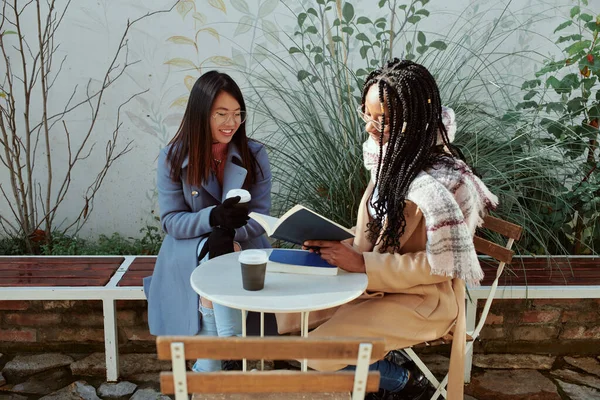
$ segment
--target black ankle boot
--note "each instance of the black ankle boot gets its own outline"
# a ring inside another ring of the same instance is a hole
[[[240,371],[243,369],[243,365],[241,360],[222,360],[221,363],[221,367],[223,371]]]
[[[414,362],[410,361],[401,365],[409,371],[409,378],[405,386],[401,391],[392,393],[388,392],[386,399],[389,400],[409,400],[407,399],[416,400],[429,400],[435,392],[435,388],[430,383],[420,369],[416,366]]]

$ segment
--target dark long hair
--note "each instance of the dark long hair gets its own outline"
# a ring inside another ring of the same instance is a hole
[[[211,108],[215,99],[219,93],[223,91],[233,96],[240,105],[241,111],[246,112],[246,107],[240,88],[229,75],[215,71],[210,71],[198,78],[191,90],[186,109],[181,123],[176,135],[170,142],[171,146],[166,157],[171,165],[170,175],[173,181],[179,181],[181,177],[181,166],[187,155],[189,159],[186,180],[192,185],[199,186],[209,177],[212,161],[212,135],[210,126]],[[257,162],[249,148],[244,121],[233,136],[232,141],[238,148],[242,158],[241,165],[248,171],[244,184],[245,189],[256,181],[256,175]]]
[[[419,172],[441,162],[451,167],[457,158],[462,159],[461,153],[450,142],[442,120],[442,111],[439,90],[434,78],[425,67],[410,61],[395,58],[387,63],[384,67],[371,72],[365,82],[362,95],[362,106],[364,111],[365,97],[371,86],[378,85],[380,102],[387,105],[388,116],[383,116],[383,121],[389,121],[390,133],[386,154],[382,154],[384,122],[381,127],[380,154],[375,183],[378,190],[378,198],[369,200],[376,212],[375,218],[368,225],[370,241],[376,242],[383,228],[381,252],[385,252],[390,250],[399,251],[401,237],[404,233],[406,222],[404,214],[406,196],[410,185]],[[443,144],[436,144],[439,130]],[[444,151],[445,146],[451,153]]]

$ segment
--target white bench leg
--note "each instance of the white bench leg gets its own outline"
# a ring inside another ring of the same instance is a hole
[[[468,334],[472,334],[475,330],[476,324],[477,298],[473,298],[473,301],[470,301],[467,297],[466,304],[466,330]],[[464,383],[470,383],[472,366],[473,354],[473,346],[467,345],[465,357],[464,372]]]
[[[118,342],[118,336],[116,318],[116,305],[114,300],[108,299],[104,299],[103,302],[104,324],[105,346],[106,367],[107,375],[107,382],[117,382],[119,375],[119,365]]]

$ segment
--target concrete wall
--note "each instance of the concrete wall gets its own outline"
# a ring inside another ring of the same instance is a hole
[[[158,14],[144,20],[132,28],[128,39],[129,61],[136,61],[106,94],[89,145],[96,143],[92,155],[75,168],[70,190],[55,222],[62,227],[68,225],[85,205],[84,193],[102,164],[105,144],[114,130],[118,106],[135,93],[148,90],[123,107],[119,142],[122,146],[131,141],[131,151],[116,162],[107,175],[103,187],[97,196],[91,217],[80,234],[86,237],[119,232],[127,236],[138,236],[141,227],[157,223],[153,218],[157,211],[155,184],[156,156],[176,131],[184,108],[189,86],[201,73],[214,68],[230,72],[247,91],[247,73],[261,74],[261,47],[282,57],[290,57],[286,52],[287,35],[293,35],[297,13],[316,2],[283,0],[189,0],[182,2],[171,12]],[[426,33],[429,41],[439,38],[464,43],[464,33],[469,32],[472,44],[487,42],[483,52],[507,52],[520,54],[496,62],[487,79],[492,90],[500,84],[520,86],[523,79],[530,78],[541,56],[556,52],[557,48],[547,38],[568,13],[574,2],[570,0],[493,1],[489,0],[432,0],[426,7],[432,14],[418,25],[418,29]],[[72,2],[56,38],[59,44],[55,64],[67,57],[49,98],[51,114],[62,111],[76,86],[74,103],[83,98],[85,85],[90,81],[92,88],[97,88],[111,62],[128,19],[134,19],[148,12],[169,9],[174,0],[122,1]],[[55,177],[54,188],[58,188],[67,161],[66,140],[62,123],[52,129],[52,156]],[[79,143],[89,126],[89,109],[83,106],[65,118],[73,143]],[[374,16],[381,15],[375,0],[357,2],[357,13]],[[249,131],[260,137],[275,134],[264,128],[260,117],[249,118]],[[39,172],[36,176],[42,186],[47,180],[43,166],[44,152],[41,144],[37,155]],[[9,191],[8,175],[5,166],[0,166],[0,183]],[[0,214],[10,217],[10,209],[6,201],[0,197]],[[23,17],[33,24],[34,13],[26,13]],[[33,115],[39,114],[39,102],[33,108]],[[57,4],[58,10],[65,7],[63,0]],[[16,40],[14,35],[5,40]]]

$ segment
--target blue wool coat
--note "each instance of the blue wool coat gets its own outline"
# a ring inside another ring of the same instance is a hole
[[[224,171],[223,189],[214,174],[210,174],[209,179],[199,187],[191,185],[187,182],[187,157],[183,163],[181,180],[175,183],[170,176],[170,165],[167,160],[169,146],[161,150],[158,159],[157,182],[161,224],[166,236],[162,244],[152,276],[144,279],[144,289],[148,302],[148,321],[151,335],[196,335],[201,328],[198,308],[199,302],[198,296],[191,287],[190,280],[191,274],[198,264],[197,248],[201,238],[213,231],[209,223],[209,215],[215,206],[221,204],[229,190],[241,188],[248,172],[241,165],[241,156],[235,144],[230,143]],[[263,145],[250,140],[248,146],[257,159],[256,183],[250,187],[251,200],[249,210],[268,215],[271,205],[271,173],[266,149]],[[255,221],[249,220],[247,225],[236,230],[235,241],[239,242],[243,249],[269,247],[269,243],[264,234],[264,229]]]

